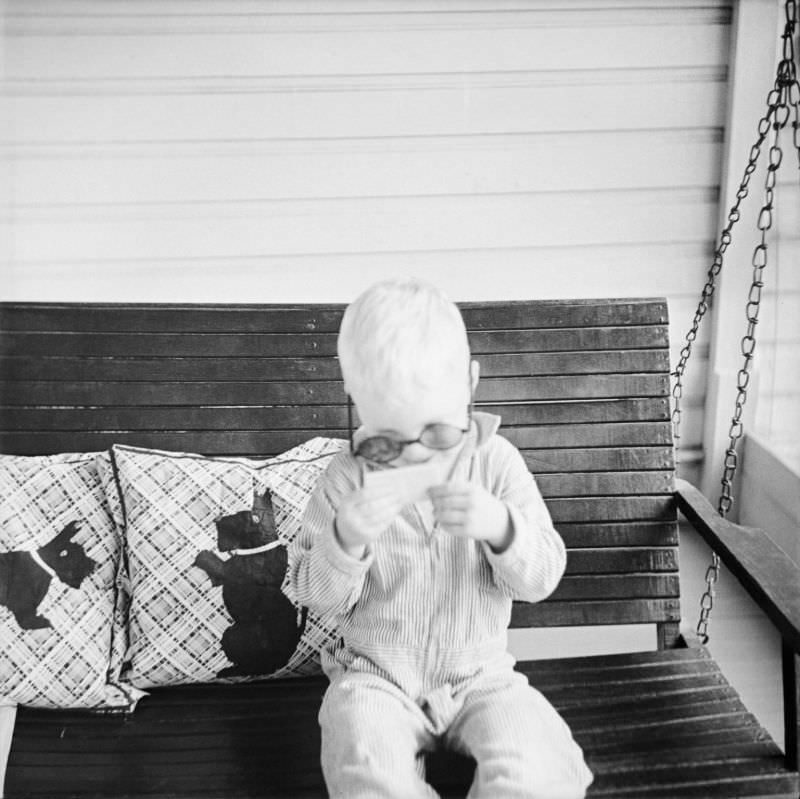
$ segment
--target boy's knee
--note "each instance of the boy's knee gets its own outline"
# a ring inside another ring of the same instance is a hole
[[[577,757],[542,757],[543,752],[532,752],[522,748],[490,753],[479,761],[472,790],[469,795],[470,799],[486,799],[497,796],[518,797],[528,799],[582,799],[593,778],[578,751]]]

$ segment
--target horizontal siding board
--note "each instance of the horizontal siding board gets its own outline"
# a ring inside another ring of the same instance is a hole
[[[82,333],[6,332],[0,340],[0,355],[21,357],[29,356],[144,357],[309,357],[334,356],[336,352],[336,333],[300,333],[290,336],[280,333],[116,333],[112,332]],[[610,326],[603,328],[574,328],[534,330],[475,332],[469,335],[470,346],[474,355],[488,354],[646,349],[650,350],[666,346],[667,330],[665,326],[629,327]]]
[[[132,25],[126,31],[159,31],[169,24],[176,33],[184,26],[195,32],[203,26],[209,32],[226,32],[223,25],[232,25],[241,30],[247,30],[246,22],[271,23],[270,30],[291,31],[302,25],[310,29],[375,27],[414,28],[425,25],[437,28],[455,24],[493,29],[526,20],[532,24],[549,26],[590,20],[598,25],[651,24],[705,25],[731,22],[730,0],[712,0],[700,6],[690,0],[672,0],[667,7],[653,0],[603,0],[590,10],[578,0],[545,0],[527,7],[509,0],[386,0],[377,8],[372,0],[340,0],[336,6],[337,18],[320,17],[321,11],[331,11],[324,3],[297,4],[294,0],[231,0],[222,7],[213,0],[193,0],[193,13],[176,22],[173,17],[186,10],[185,0],[137,0],[135,7],[143,14],[131,20],[131,6],[124,4],[97,4],[89,0],[71,0],[66,8],[62,0],[7,0],[8,15],[14,18],[16,35],[56,34],[62,25],[71,25],[70,32],[87,34],[112,23]]]
[[[720,127],[725,121],[720,107],[707,101],[724,83],[724,72],[716,68],[699,70],[690,78],[683,69],[675,76],[669,68],[630,70],[628,81],[621,86],[602,70],[579,72],[569,81],[557,73],[506,73],[472,77],[470,88],[470,113],[464,114],[464,74],[396,76],[365,79],[338,75],[313,81],[283,80],[274,92],[263,79],[253,91],[236,91],[236,81],[228,81],[231,91],[177,92],[140,91],[134,96],[127,95],[123,81],[119,95],[108,92],[114,86],[88,82],[63,84],[52,92],[24,92],[24,86],[14,83],[10,100],[15,116],[14,137],[32,143],[130,142],[195,140],[210,141],[265,138],[265,129],[273,140],[306,140],[362,137],[476,136],[481,134],[601,130],[613,130],[623,118],[628,129],[646,130],[651,128]],[[658,97],[672,88],[682,78],[681,103],[658,104]],[[592,94],[592,114],[574,114],[589,90]],[[651,114],[656,106],[662,110],[656,121]],[[259,95],[267,107],[252,98]],[[41,126],[42,115],[51,122]]]
[[[16,357],[0,360],[0,372],[5,380],[16,380],[82,381],[103,379],[117,381],[181,380],[189,381],[202,380],[236,381],[261,376],[270,380],[289,380],[304,379],[339,380],[341,375],[337,359],[327,357],[282,359],[245,357],[241,358],[188,357],[130,358],[64,356],[60,357]],[[481,378],[489,377],[554,374],[558,375],[612,373],[665,373],[669,367],[667,350],[621,350],[584,353],[546,353],[507,355],[485,355],[481,357]]]
[[[317,254],[347,253],[354,257],[369,253],[559,246],[565,242],[598,246],[666,241],[700,241],[716,223],[717,189],[704,187],[652,188],[642,190],[454,196],[354,198],[325,198],[288,202],[254,202],[232,214],[228,208],[193,204],[170,215],[157,208],[143,214],[104,218],[99,212],[76,219],[42,218],[14,225],[15,262],[24,267],[46,261],[94,262],[120,258],[141,260],[207,258],[229,259],[258,254],[296,257]]]
[[[582,10],[585,22],[573,12],[564,14],[560,25],[542,25],[540,14],[504,15],[500,26],[495,15],[448,14],[446,23],[420,27],[419,19],[400,32],[392,15],[370,18],[360,31],[357,18],[326,16],[323,25],[304,31],[302,23],[290,36],[275,36],[274,19],[267,18],[257,29],[251,20],[238,20],[228,36],[221,35],[224,29],[209,19],[199,31],[195,20],[183,22],[190,29],[170,33],[173,22],[143,15],[126,20],[122,29],[119,21],[103,23],[81,36],[81,20],[60,21],[61,39],[53,40],[54,31],[30,29],[16,25],[7,33],[8,79],[79,79],[100,74],[138,79],[194,75],[271,75],[276,76],[402,74],[409,71],[447,73],[457,64],[471,72],[497,71],[497,53],[503,53],[505,71],[552,69],[554,63],[590,64],[596,69],[652,67],[655,52],[661,67],[714,66],[727,63],[729,24],[724,20],[693,25],[680,22],[685,9],[676,9],[666,26],[661,15],[625,25],[626,36],[610,48],[591,22],[607,14],[604,8],[598,16]],[[493,47],[486,47],[486,25],[492,30]],[[184,36],[191,37],[191,47],[186,47]],[[46,25],[46,17],[37,21],[40,28]]]
[[[441,135],[409,139],[393,137],[303,141],[240,140],[222,143],[207,141],[165,141],[86,143],[77,148],[65,143],[29,145],[23,142],[14,150],[17,161],[25,162],[15,181],[16,203],[21,211],[37,213],[64,206],[81,206],[83,211],[110,206],[134,211],[142,204],[168,209],[176,203],[209,202],[209,185],[214,185],[213,200],[235,209],[240,201],[309,199],[322,193],[320,176],[325,174],[324,193],[328,196],[428,196],[440,193],[444,185],[451,194],[581,190],[609,191],[665,185],[717,185],[722,145],[721,127],[673,129],[590,131],[565,137],[560,133],[501,133],[467,137]],[[157,162],[160,180],[154,181],[147,165]],[[640,146],[645,135],[650,146]]]

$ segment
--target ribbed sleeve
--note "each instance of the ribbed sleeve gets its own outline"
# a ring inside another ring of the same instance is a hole
[[[373,555],[369,547],[361,560],[349,556],[340,546],[335,535],[335,517],[340,498],[356,489],[358,469],[347,452],[335,457],[315,489],[305,511],[301,531],[289,552],[290,579],[298,601],[320,615],[347,613],[360,596],[366,575],[372,563]]]
[[[493,457],[482,460],[484,479],[493,484],[499,498],[508,506],[512,522],[513,535],[511,545],[500,554],[494,553],[489,545],[484,545],[485,554],[492,567],[496,583],[509,598],[531,602],[540,601],[552,593],[563,575],[566,564],[566,553],[562,539],[553,526],[551,518],[540,492],[519,451],[503,438],[497,437],[491,453]]]

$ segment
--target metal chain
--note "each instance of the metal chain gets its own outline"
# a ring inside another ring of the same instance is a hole
[[[757,226],[761,233],[760,241],[755,247],[751,261],[753,270],[751,285],[746,306],[747,330],[741,342],[741,349],[744,361],[737,375],[737,393],[734,412],[731,422],[721,481],[722,489],[717,510],[720,516],[725,517],[734,503],[733,486],[738,464],[737,444],[743,433],[742,416],[747,394],[756,343],[755,332],[758,321],[763,283],[762,276],[767,263],[767,232],[772,228],[776,179],[783,155],[779,142],[779,134],[787,124],[790,106],[794,109],[793,140],[800,161],[800,87],[798,83],[793,40],[797,19],[797,0],[787,0],[785,7],[786,24],[782,35],[783,50],[774,87],[767,97],[768,110],[758,123],[758,137],[750,152],[747,165],[736,196],[736,201],[729,211],[695,314],[677,365],[672,374],[675,379],[672,391],[674,401],[672,416],[673,435],[676,445],[680,438],[681,406],[684,372],[702,321],[714,292],[716,279],[723,265],[724,254],[731,241],[731,230],[740,218],[740,203],[748,195],[750,178],[754,171],[767,135],[772,131],[772,141],[769,150],[764,202],[758,217]],[[706,588],[701,598],[699,620],[695,631],[704,644],[709,640],[708,629],[720,568],[720,557],[714,552],[705,576]]]
[[[800,85],[797,62],[794,49],[794,29],[800,22],[796,0],[790,0],[786,4],[785,10],[786,24],[782,35],[783,45],[782,59],[778,72],[778,80],[783,82],[787,89],[787,99],[790,106],[794,108],[793,135],[793,143],[798,159],[798,168],[800,168]]]
[[[685,343],[680,353],[679,361],[671,374],[675,379],[672,390],[673,404],[672,417],[673,438],[677,449],[680,438],[680,427],[682,416],[681,402],[683,395],[683,379],[686,367],[703,318],[708,310],[710,301],[716,288],[716,279],[722,269],[725,253],[732,240],[732,229],[741,217],[740,206],[742,202],[748,195],[751,176],[755,172],[763,143],[771,126],[771,118],[775,109],[771,106],[758,124],[758,139],[751,149],[743,176],[736,194],[737,199],[728,212],[727,223],[721,234],[707,278],[690,329],[685,337]]]

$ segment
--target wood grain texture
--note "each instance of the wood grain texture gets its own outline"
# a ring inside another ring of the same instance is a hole
[[[536,613],[515,612],[515,623],[551,624],[674,622],[676,610],[668,603],[678,597],[672,448],[669,422],[667,310],[663,299],[637,299],[461,303],[461,310],[483,374],[476,398],[478,409],[500,414],[504,421],[501,433],[520,449],[570,549],[567,575],[549,603]],[[214,455],[276,455],[315,435],[347,439],[345,396],[334,349],[342,305],[163,305],[0,303],[0,449],[17,454],[100,450],[118,444]]]
[[[83,713],[20,710],[6,784],[8,799],[68,796],[210,796],[274,798],[290,796],[321,797],[325,794],[319,767],[317,713],[326,682],[312,679],[220,688],[202,686],[155,689],[131,718],[89,716]],[[561,712],[585,752],[596,778],[587,796],[677,797],[797,796],[798,777],[784,769],[780,751],[744,707],[705,649],[679,650],[519,663],[518,668]],[[428,776],[443,796],[464,796],[474,765],[465,758],[438,753],[428,760]]]
[[[697,489],[682,480],[678,480],[676,495],[679,508],[703,538],[719,555],[721,560],[747,591],[780,632],[786,645],[796,653],[800,650],[800,567],[762,530],[737,525],[719,516],[711,505]]]

